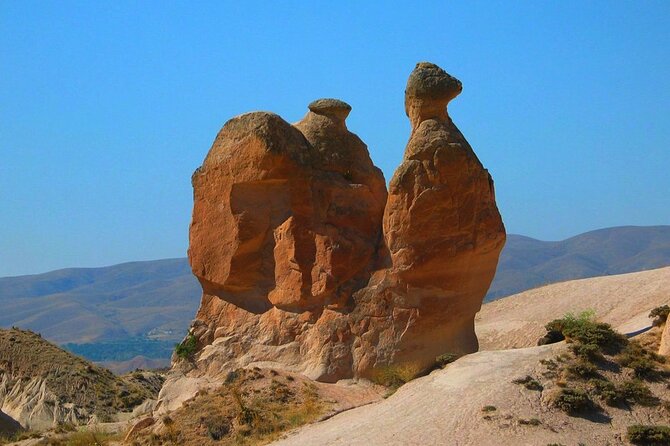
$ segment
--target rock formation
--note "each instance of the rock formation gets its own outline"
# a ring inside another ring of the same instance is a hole
[[[666,322],[663,328],[659,348],[658,354],[666,356],[670,356],[670,323]]]
[[[434,64],[420,63],[409,77],[404,105],[413,128],[403,161],[390,182],[388,197],[382,172],[372,163],[365,144],[347,129],[345,121],[352,107],[336,99],[320,99],[310,104],[308,114],[293,126],[272,113],[256,112],[234,117],[223,126],[202,165],[193,175],[194,203],[189,252],[192,268],[203,289],[202,303],[191,330],[197,341],[197,351],[191,363],[178,362],[176,370],[184,380],[222,376],[233,367],[265,363],[303,373],[316,380],[331,381],[354,376],[370,376],[377,368],[406,362],[420,370],[429,368],[441,352],[468,353],[478,349],[473,320],[493,277],[506,234],[495,203],[493,181],[447,113],[447,103],[461,92],[461,83]]]

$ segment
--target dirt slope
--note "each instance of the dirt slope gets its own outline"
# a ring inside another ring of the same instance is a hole
[[[576,280],[550,285],[530,290],[484,305],[475,320],[476,330],[480,344],[480,350],[494,350],[534,346],[544,333],[544,325],[550,320],[561,317],[568,312],[579,312],[591,309],[595,311],[598,319],[608,323],[623,333],[631,333],[650,326],[652,321],[647,317],[650,310],[658,306],[670,303],[670,267],[653,270],[619,275]]]
[[[118,412],[124,411],[128,412],[148,398],[155,397],[163,382],[162,377],[150,372],[132,374],[125,377],[118,377],[108,370],[94,365],[59,348],[32,332],[18,329],[0,330],[0,425],[13,420],[30,429],[37,430],[48,429],[62,423],[84,424],[94,421],[112,421]]]

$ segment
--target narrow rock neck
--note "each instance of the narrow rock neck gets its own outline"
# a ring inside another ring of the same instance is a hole
[[[429,101],[417,98],[407,98],[405,106],[407,115],[410,121],[412,133],[417,129],[420,123],[429,119],[434,119],[440,122],[448,122],[450,118],[448,114],[447,105],[448,101],[444,102],[431,100]]]

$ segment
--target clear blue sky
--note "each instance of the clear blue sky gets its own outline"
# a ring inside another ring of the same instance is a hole
[[[568,1],[366,2],[324,2],[16,1],[3,0],[0,9],[0,276],[41,272],[62,267],[107,265],[124,261],[185,256],[192,201],[190,175],[201,162],[223,122],[235,115],[252,110],[273,110],[292,123],[302,117],[309,102],[320,97],[339,97],[354,106],[347,125],[367,143],[373,159],[389,179],[401,158],[410,128],[402,106],[405,82],[416,61],[433,61],[464,82],[464,92],[450,105],[450,113],[496,181],[498,201],[508,231],[547,240],[561,239],[592,229],[611,226],[670,224],[670,1]]]

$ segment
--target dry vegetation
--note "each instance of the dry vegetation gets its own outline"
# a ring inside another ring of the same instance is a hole
[[[0,445],[6,444],[29,439],[39,440],[32,444],[35,446],[109,446],[116,445],[122,438],[120,434],[104,432],[93,429],[84,428],[79,430],[73,425],[68,424],[62,425],[47,433],[27,432],[19,432],[11,436],[0,439]]]
[[[570,352],[542,362],[546,369],[542,376],[553,381],[557,387],[551,396],[552,406],[572,416],[576,416],[599,422],[607,421],[609,417],[607,407],[617,408],[629,411],[636,407],[645,407],[667,412],[670,408],[670,402],[664,400],[670,387],[670,371],[665,358],[656,354],[660,333],[657,328],[635,340],[630,340],[615,331],[608,325],[595,320],[592,312],[585,312],[577,316],[569,314],[546,325],[547,331],[559,331],[565,336]],[[629,437],[634,444],[670,445],[668,426],[630,426]],[[660,442],[655,443],[650,440],[656,434]]]
[[[135,372],[124,377],[118,377],[108,370],[94,365],[83,359],[73,355],[43,339],[40,335],[30,331],[13,328],[9,330],[0,330],[0,376],[8,375],[10,387],[20,382],[27,382],[38,377],[43,378],[49,391],[58,397],[60,404],[72,403],[103,421],[111,420],[113,415],[120,411],[129,411],[148,398],[155,398],[164,380],[159,374],[151,372]]]
[[[146,431],[131,443],[136,446],[171,445],[197,446],[218,445],[257,445],[264,444],[281,437],[282,433],[301,425],[315,421],[328,409],[328,403],[321,400],[315,386],[307,380],[271,370],[255,369],[240,369],[229,374],[224,385],[215,391],[202,391],[181,408],[160,419],[160,427],[156,432]]]

